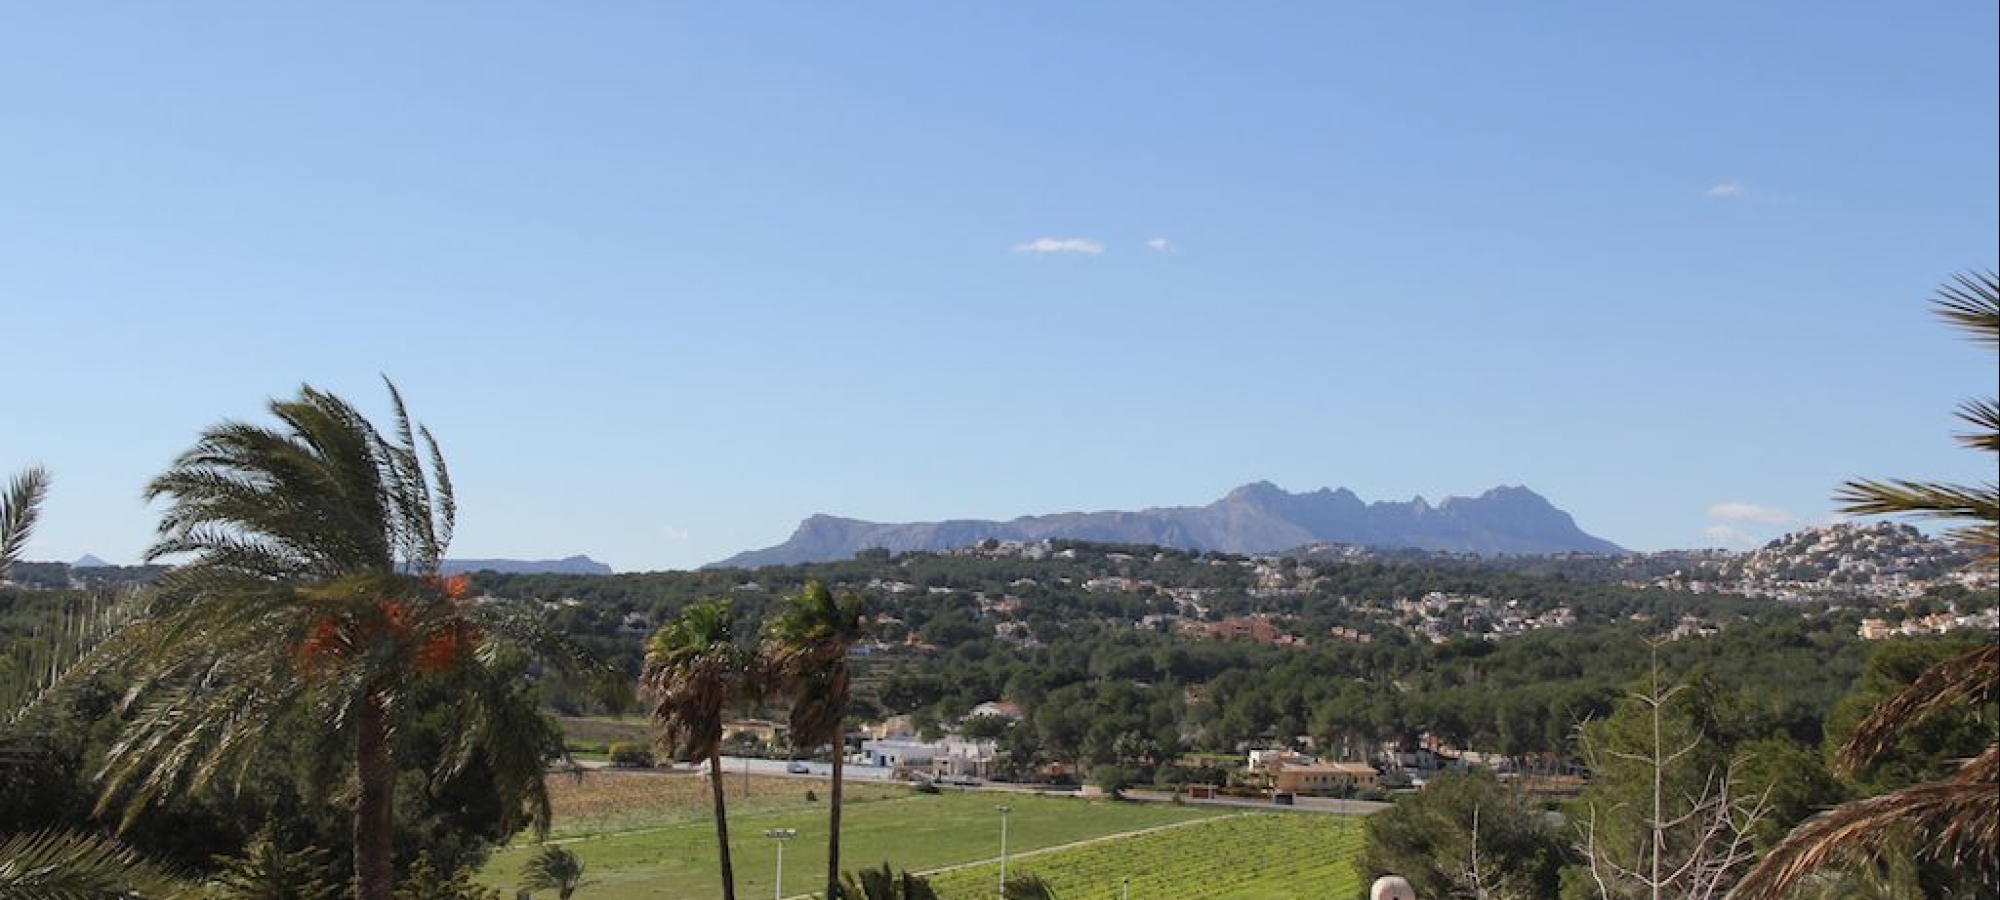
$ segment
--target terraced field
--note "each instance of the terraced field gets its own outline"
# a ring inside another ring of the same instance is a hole
[[[1130,897],[1158,900],[1340,900],[1360,896],[1359,879],[1351,863],[1360,851],[1362,832],[1359,819],[1326,815],[1256,812],[1239,814],[1090,843],[1086,845],[1010,859],[1009,873],[1031,873],[1045,879],[1064,900],[1119,900],[1125,880],[1130,879]],[[931,882],[945,900],[983,900],[995,894],[998,876],[997,863],[982,863],[935,874]]]

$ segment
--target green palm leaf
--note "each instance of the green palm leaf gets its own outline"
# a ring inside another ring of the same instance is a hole
[[[49,479],[46,470],[39,467],[32,467],[11,478],[4,495],[0,495],[0,580],[4,580],[9,570],[18,559],[39,515],[39,507],[46,494]]]
[[[100,837],[64,832],[46,831],[16,835],[0,842],[0,896],[14,900],[140,900],[194,896],[194,891],[163,867],[151,863],[129,848]]]
[[[522,868],[520,887],[525,891],[546,890],[557,891],[561,900],[568,900],[584,882],[585,865],[573,852],[556,845],[542,845]]]
[[[1914,838],[1928,857],[1976,872],[1989,884],[2000,881],[2000,753],[2000,741],[1949,777],[1842,805],[1803,823],[1767,854],[1730,895],[1747,900],[1775,899],[1821,866],[1870,866],[1905,839]],[[1866,717],[1839,753],[1838,764],[1849,769],[1878,757],[1897,737],[1918,722],[1945,708],[1978,708],[1993,701],[2000,672],[2000,649],[1990,644],[1932,667]],[[1846,513],[1908,515],[1961,523],[1950,535],[1973,552],[1984,566],[2000,559],[2000,484],[1970,486],[1918,480],[1893,479],[1848,481],[1836,495]],[[1961,274],[1938,290],[1937,313],[1977,343],[2000,350],[2000,279],[1991,272]],[[2000,454],[2000,404],[1990,399],[1967,401],[1958,410],[1959,418],[1976,429],[1957,438],[1974,449]]]

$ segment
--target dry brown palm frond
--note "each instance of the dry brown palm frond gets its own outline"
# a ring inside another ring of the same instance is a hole
[[[1994,700],[2000,676],[2000,644],[1988,643],[1964,654],[1931,666],[1909,685],[1883,702],[1857,726],[1853,734],[1843,746],[1836,760],[1836,768],[1849,772],[1870,764],[1880,757],[1903,731],[1935,712],[1976,706]]]
[[[1995,743],[1948,779],[1920,784],[1840,806],[1803,823],[1765,857],[1730,893],[1731,900],[1769,900],[1781,896],[1803,877],[1824,867],[1844,865],[1876,857],[1911,835],[1921,835],[1919,856],[1956,868],[1991,874],[2000,868],[2000,783],[1994,779],[2000,771],[2000,743]]]

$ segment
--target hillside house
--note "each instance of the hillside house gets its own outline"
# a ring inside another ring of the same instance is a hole
[[[996,716],[1004,718],[1010,721],[1019,721],[1026,714],[1020,704],[1011,701],[999,700],[994,700],[981,703],[972,708],[966,718],[985,716]]]
[[[868,765],[892,769],[900,774],[918,770],[929,771],[938,751],[934,744],[909,738],[888,738],[888,739],[864,741],[861,749]]]
[[[723,724],[724,740],[734,740],[747,736],[767,745],[774,745],[788,734],[788,725],[776,721],[752,718],[735,720]]]

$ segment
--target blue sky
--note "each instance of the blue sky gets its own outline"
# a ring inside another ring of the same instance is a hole
[[[1204,503],[1256,478],[1296,490],[1346,485],[1372,501],[1530,485],[1601,536],[1638,550],[1741,543],[1828,518],[1834,486],[1857,475],[1989,478],[1991,461],[1949,442],[1954,404],[1994,388],[1995,361],[1932,320],[1925,300],[1954,271],[1993,267],[2000,236],[1994,3],[1875,4],[483,3],[207,4],[13,4],[0,10],[0,311],[12,379],[0,398],[0,473],[43,462],[57,479],[29,558],[135,560],[157,520],[141,488],[208,423],[259,417],[263,403],[309,381],[381,412],[389,373],[443,442],[462,496],[457,556],[594,556],[622,569],[687,567],[781,540],[808,513],[905,520]]]

